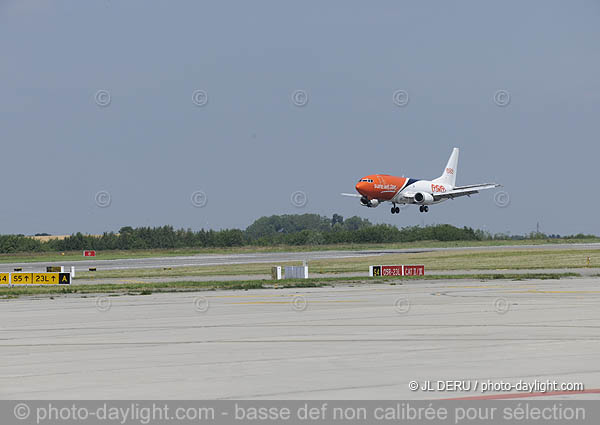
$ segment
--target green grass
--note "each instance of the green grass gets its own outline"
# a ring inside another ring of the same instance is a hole
[[[310,274],[361,272],[367,273],[369,265],[382,264],[424,264],[427,271],[472,270],[510,270],[563,268],[567,269],[588,267],[600,269],[600,249],[593,250],[529,249],[524,248],[493,251],[440,251],[406,254],[390,254],[366,257],[323,259],[309,261]],[[175,267],[167,270],[160,268],[152,269],[100,270],[93,272],[78,272],[75,279],[132,278],[207,276],[247,275],[269,274],[272,266],[297,265],[301,262],[287,262],[283,263],[258,263],[186,267]],[[587,257],[591,258],[589,266],[587,264]]]
[[[514,273],[492,274],[441,275],[398,277],[378,277],[374,278],[360,277],[340,277],[326,278],[292,279],[283,281],[261,280],[256,280],[225,282],[216,281],[208,282],[192,282],[188,281],[161,283],[102,284],[96,285],[72,285],[68,288],[52,286],[0,288],[0,299],[9,299],[21,296],[78,294],[147,295],[156,292],[192,292],[214,290],[239,290],[260,289],[268,287],[288,288],[317,287],[337,284],[396,283],[424,280],[454,280],[458,279],[479,280],[496,280],[500,279],[509,280],[554,279],[573,277],[580,277],[579,273],[536,273],[518,274]]]
[[[501,270],[582,268],[586,267],[595,268],[600,268],[600,249],[565,250],[557,249],[524,249],[512,249],[488,251],[438,251],[418,253],[398,254],[391,254],[373,257],[347,258],[328,260],[316,260],[309,263],[311,272],[345,272],[367,270],[369,265],[378,264],[424,264],[426,271],[473,270]],[[590,261],[588,266],[588,256]]]
[[[532,245],[590,243],[600,243],[600,238],[585,238],[583,239],[550,239],[516,240],[464,241],[441,242],[437,241],[426,241],[399,243],[373,244],[339,244],[304,246],[296,246],[282,245],[265,247],[257,246],[250,246],[226,248],[192,248],[172,249],[99,251],[96,258],[105,260],[162,257],[202,254],[226,254],[272,252],[304,252],[334,250],[376,250],[422,248],[459,247],[469,247],[519,245]],[[62,253],[58,252],[46,253],[22,253],[0,254],[0,263],[54,262],[65,261],[94,260],[83,256],[81,251]]]

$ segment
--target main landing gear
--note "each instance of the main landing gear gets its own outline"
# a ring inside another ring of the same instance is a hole
[[[398,214],[400,212],[400,208],[395,205],[397,204],[392,204],[394,205],[391,209],[391,213],[394,214]]]
[[[428,206],[421,205],[419,209],[421,213],[422,212],[428,212],[429,210]]]

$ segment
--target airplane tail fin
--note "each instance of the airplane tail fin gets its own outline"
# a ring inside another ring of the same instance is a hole
[[[445,168],[441,176],[434,181],[451,186],[455,186],[457,170],[459,154],[459,148],[454,148],[449,159]]]

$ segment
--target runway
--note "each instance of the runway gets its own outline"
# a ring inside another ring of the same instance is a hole
[[[472,281],[421,281],[394,285],[380,284],[320,288],[151,294],[146,296],[26,298],[0,301],[0,398],[5,399],[380,399],[433,399],[483,395],[480,391],[410,391],[409,381],[443,380],[514,381],[555,380],[561,383],[582,382],[587,390],[600,388],[598,357],[600,350],[600,278],[587,277],[561,280],[476,282]],[[600,398],[599,394],[589,393],[579,398]]]
[[[465,247],[424,248],[369,250],[338,250],[295,252],[249,253],[227,254],[202,254],[186,256],[177,256],[125,259],[102,260],[101,255],[95,259],[84,259],[77,261],[43,262],[22,262],[0,263],[0,272],[11,272],[17,267],[23,268],[24,271],[42,271],[46,266],[61,265],[68,269],[73,266],[78,270],[87,270],[90,266],[103,270],[144,269],[153,268],[176,267],[207,266],[237,264],[266,263],[279,263],[296,261],[374,256],[389,254],[446,251],[491,251],[513,249],[536,249],[545,250],[568,249],[600,249],[600,243],[588,243],[584,244],[568,243],[565,244],[517,245]]]

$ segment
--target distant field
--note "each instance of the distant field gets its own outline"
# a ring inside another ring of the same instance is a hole
[[[518,245],[542,245],[596,243],[600,243],[600,238],[587,238],[583,239],[547,239],[523,240],[459,241],[446,242],[432,241],[424,241],[404,243],[374,244],[345,244],[302,246],[271,246],[267,247],[253,246],[226,248],[196,248],[174,249],[111,251],[99,251],[96,259],[118,259],[141,258],[163,257],[202,254],[226,254],[272,252],[302,252],[332,250],[376,250],[422,248],[469,247]],[[45,262],[90,260],[90,258],[84,258],[81,251],[76,252],[28,253],[0,254],[0,263],[27,262]]]
[[[51,240],[63,240],[69,237],[71,235],[45,235],[41,236],[28,236],[29,238],[41,241],[42,242],[47,242]],[[99,238],[103,235],[85,235]]]
[[[388,254],[377,256],[360,258],[340,258],[309,261],[310,274],[357,272],[368,272],[368,265],[381,264],[423,264],[427,270],[443,271],[466,270],[500,270],[574,268],[588,267],[587,258],[590,259],[589,268],[600,268],[600,249],[593,250],[525,249],[508,249],[499,251],[441,251],[407,254]],[[299,265],[301,262],[288,262],[284,263],[258,263],[211,266],[177,267],[166,270],[159,268],[153,269],[101,270],[94,272],[78,272],[75,279],[104,278],[130,278],[238,275],[269,274],[271,266]]]
[[[49,235],[45,236],[30,236],[31,239],[40,240],[38,241],[46,242],[52,240],[62,240],[68,237],[70,235]]]

